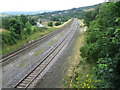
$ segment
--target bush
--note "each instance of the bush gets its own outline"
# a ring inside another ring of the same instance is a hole
[[[100,58],[97,62],[96,71],[96,75],[97,73],[98,78],[104,79],[105,82],[106,80],[106,85],[105,83],[104,88],[108,87],[113,88],[115,88],[116,85],[118,88],[119,84],[120,83],[118,83],[120,79],[120,77],[117,75],[115,74],[118,73],[117,68],[118,59],[112,58],[114,59],[110,58]]]
[[[59,21],[55,23],[55,26],[57,26],[61,25],[61,22]]]
[[[51,27],[53,26],[53,22],[51,20],[50,23],[49,21],[47,25]]]
[[[81,55],[82,57],[87,59],[87,61],[91,61],[96,63],[96,73],[97,78],[102,80],[107,83],[103,86],[102,87],[106,88],[111,88],[115,87],[116,88],[120,88],[120,57],[119,59],[120,55],[120,23],[119,18],[120,16],[119,11],[120,13],[119,5],[120,7],[120,2],[112,3],[114,2],[108,2],[110,3],[105,3],[100,7],[99,12],[93,19],[89,20],[91,16],[95,13],[91,11],[89,15],[85,17],[87,17],[85,20],[86,23],[89,29],[88,29],[86,38],[86,42],[80,50],[81,51]]]
[[[3,32],[2,35],[2,45],[7,44],[7,45],[11,45],[16,44],[16,37],[15,39],[16,34],[14,33],[13,35],[13,32],[11,32],[5,31],[7,32]]]

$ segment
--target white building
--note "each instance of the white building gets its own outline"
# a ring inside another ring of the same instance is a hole
[[[43,25],[38,22],[35,23],[37,23],[37,27],[44,27],[44,25]]]

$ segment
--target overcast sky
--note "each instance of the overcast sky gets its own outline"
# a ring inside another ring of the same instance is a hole
[[[0,8],[0,12],[7,11],[32,11],[47,10],[63,10],[70,9],[76,7],[76,8],[79,7],[92,5],[104,2],[106,0],[1,0],[0,3],[1,3]]]

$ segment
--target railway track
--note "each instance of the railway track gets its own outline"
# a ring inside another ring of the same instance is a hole
[[[41,74],[45,69],[52,61],[56,56],[62,49],[71,39],[74,35],[74,34],[78,28],[78,23],[76,19],[75,19],[71,28],[70,27],[70,31],[68,35],[60,42],[59,43],[58,45],[54,47],[54,49],[49,52],[44,58],[42,61],[43,62],[38,63],[30,72],[31,73],[29,73],[18,82],[13,88],[22,88],[26,89],[30,87],[29,86],[33,83],[34,83],[35,79],[39,76],[41,75]]]
[[[0,63],[2,63],[17,55],[20,53],[21,53],[26,50],[27,50],[32,47],[39,44],[40,43],[45,40],[48,39],[53,36],[61,32],[63,32],[61,31],[68,27],[70,26],[68,25],[71,25],[73,20],[73,18],[70,22],[61,28],[53,32],[51,32],[51,33],[44,36],[39,39],[36,40],[32,42],[27,44],[20,48],[9,54],[2,56],[1,60],[0,58]]]

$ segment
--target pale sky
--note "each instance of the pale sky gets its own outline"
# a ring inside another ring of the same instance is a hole
[[[75,8],[79,7],[92,5],[104,2],[106,0],[1,0],[0,3],[1,4],[0,7],[0,12],[7,11],[32,11],[47,10],[63,10],[70,9],[75,7]]]

